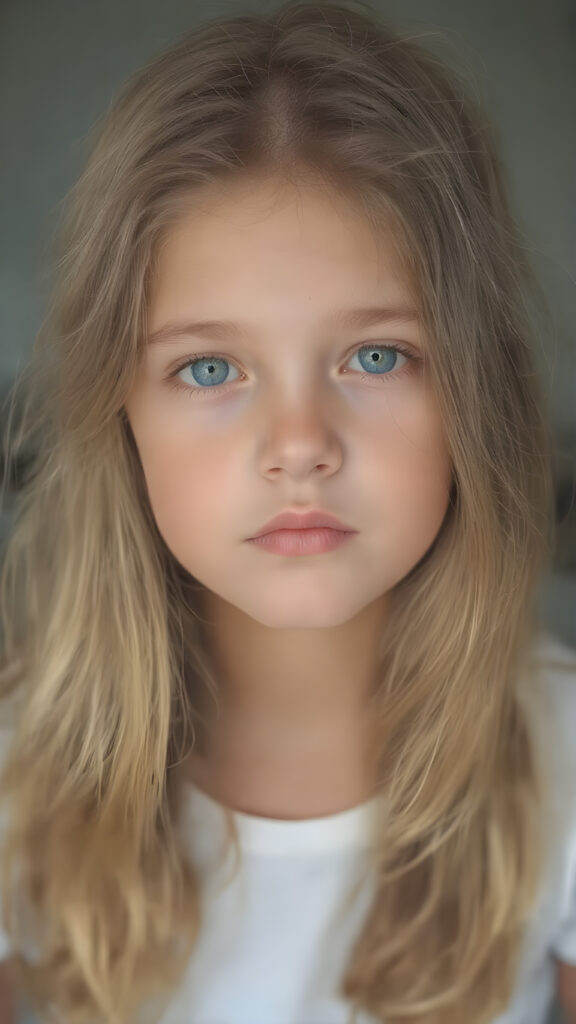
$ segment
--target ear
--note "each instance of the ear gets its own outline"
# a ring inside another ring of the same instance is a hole
[[[571,964],[555,959],[556,967],[556,998],[566,1018],[566,1024],[576,1024],[576,964]]]

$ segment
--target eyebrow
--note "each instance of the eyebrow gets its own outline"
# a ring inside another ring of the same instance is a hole
[[[367,328],[381,323],[392,322],[403,323],[418,322],[419,318],[416,309],[409,306],[373,307],[339,310],[329,318],[329,326],[357,329]],[[194,322],[184,321],[174,321],[166,323],[148,336],[147,345],[154,345],[177,340],[184,337],[195,335],[203,335],[226,341],[243,330],[241,326],[230,321],[207,320]]]

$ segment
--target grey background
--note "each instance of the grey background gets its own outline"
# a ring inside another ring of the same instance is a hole
[[[54,232],[61,200],[80,172],[85,156],[85,136],[95,120],[105,112],[125,77],[152,55],[202,19],[213,15],[276,8],[278,3],[194,2],[177,0],[4,0],[0,13],[0,137],[2,141],[0,181],[0,400],[5,394],[31,346],[46,303],[46,247]],[[372,0],[395,27],[431,37],[423,41],[469,73],[498,130],[502,152],[510,174],[517,216],[555,316],[553,338],[544,339],[554,397],[554,427],[573,480],[576,445],[575,269],[576,93],[574,67],[576,35],[576,9],[564,0]],[[559,566],[542,584],[541,607],[550,629],[576,648],[576,574]],[[8,535],[12,507],[7,501],[0,515],[0,536]]]

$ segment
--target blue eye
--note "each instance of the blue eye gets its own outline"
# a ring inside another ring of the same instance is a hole
[[[165,380],[170,382],[169,386],[178,389],[183,389],[191,397],[207,397],[210,393],[219,392],[230,383],[226,367],[235,365],[227,358],[213,353],[208,353],[188,357],[173,370]],[[370,369],[359,376],[361,380],[376,384],[387,383],[409,369],[411,364],[420,362],[421,358],[405,347],[364,343],[355,350],[349,358],[349,362],[356,357]],[[190,366],[195,384],[187,384],[178,379],[178,375]],[[406,360],[406,364],[397,370],[398,354]]]
[[[205,385],[209,388],[221,387],[224,383],[231,383],[227,378],[228,374],[225,368],[226,364],[230,365],[226,359],[218,356],[206,355],[187,360],[184,364],[177,369],[174,373],[178,373],[190,366],[192,372],[193,378],[197,386],[203,391]]]

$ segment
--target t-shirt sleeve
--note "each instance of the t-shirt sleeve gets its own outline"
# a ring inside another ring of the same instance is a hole
[[[562,908],[562,913],[557,932],[551,946],[551,951],[556,958],[571,965],[576,965],[576,828],[572,834],[567,875],[567,883],[565,887]]]
[[[559,914],[549,949],[554,957],[568,964],[576,965],[576,650],[552,635],[543,642],[543,650],[553,659],[558,659],[562,667],[557,666],[546,672],[546,679],[555,709],[556,730],[553,737],[549,737],[546,749],[547,762],[555,764],[555,794],[564,836],[564,851],[562,859]]]

